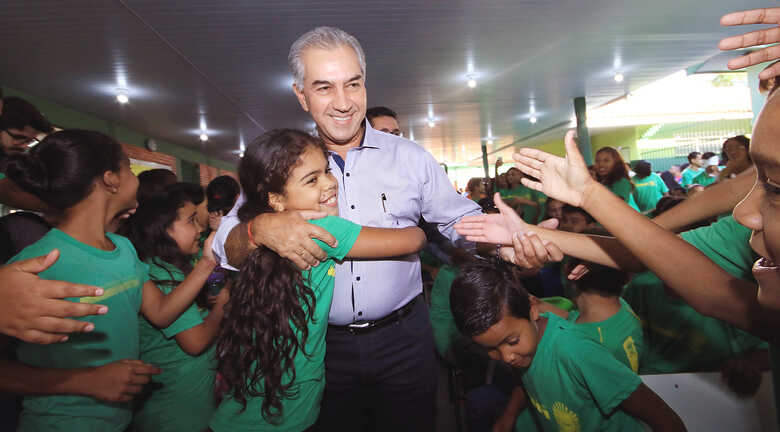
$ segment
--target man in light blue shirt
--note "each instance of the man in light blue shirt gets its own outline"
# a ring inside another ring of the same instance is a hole
[[[321,430],[356,431],[432,431],[437,375],[432,334],[426,307],[419,298],[422,291],[420,263],[416,254],[389,260],[364,261],[348,260],[337,266],[335,288],[329,319],[326,362],[326,388],[319,423]],[[421,218],[437,225],[442,234],[454,241],[458,238],[452,226],[462,217],[482,212],[474,202],[458,194],[435,159],[419,145],[400,137],[375,130],[366,122],[365,57],[357,39],[338,29],[321,26],[301,36],[291,47],[289,61],[295,80],[293,88],[301,107],[312,115],[318,131],[330,152],[330,167],[339,184],[339,216],[365,226],[396,228],[416,226]],[[327,239],[328,235],[313,228],[298,214],[264,214],[251,223],[254,242],[269,247],[302,267],[316,263],[313,259],[320,256],[309,236]],[[247,244],[247,227],[228,215],[222,222],[215,241],[215,251],[222,261],[232,252],[225,250],[225,243]]]

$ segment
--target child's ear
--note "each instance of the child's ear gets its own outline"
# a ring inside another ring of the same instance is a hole
[[[529,316],[531,321],[534,322],[538,320],[539,318],[539,311],[538,304],[536,303],[532,303],[530,307]]]
[[[119,173],[115,172],[109,170],[109,171],[104,172],[102,179],[103,186],[109,191],[113,193],[117,192],[120,184]]]
[[[277,212],[281,212],[285,210],[284,204],[285,200],[283,196],[279,194],[275,193],[269,193],[268,197],[270,206]]]

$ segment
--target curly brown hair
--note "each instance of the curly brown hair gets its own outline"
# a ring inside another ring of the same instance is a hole
[[[243,264],[236,282],[231,289],[230,299],[225,306],[225,312],[217,343],[218,369],[228,386],[231,396],[246,409],[247,399],[254,397],[263,397],[262,414],[268,422],[277,423],[282,416],[282,400],[294,396],[295,370],[293,361],[299,351],[306,355],[305,348],[308,335],[308,325],[315,307],[315,295],[303,279],[301,271],[291,262],[265,247],[259,247],[251,252]],[[301,155],[312,145],[325,152],[324,143],[300,130],[283,129],[270,131],[255,139],[247,148],[238,168],[240,182],[247,201],[239,210],[238,215],[241,222],[248,222],[259,214],[274,212],[269,202],[269,193],[284,194],[286,182],[293,168],[299,163]],[[282,382],[287,372],[290,377],[289,382]]]

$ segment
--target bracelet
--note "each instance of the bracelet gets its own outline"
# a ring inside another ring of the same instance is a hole
[[[254,241],[251,226],[251,221],[247,222],[247,230],[249,242],[254,248],[259,248],[259,245]]]
[[[500,258],[501,258],[500,251],[500,250],[502,246],[501,244],[496,244],[496,256]]]

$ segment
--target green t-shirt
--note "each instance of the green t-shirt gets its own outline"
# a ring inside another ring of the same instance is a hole
[[[431,303],[429,313],[436,349],[443,358],[455,340],[459,338],[460,334],[455,323],[450,306],[450,296],[451,286],[454,280],[459,273],[459,269],[450,265],[444,265],[439,268],[437,276],[432,287],[430,301]]]
[[[631,369],[634,373],[638,373],[639,369],[643,343],[643,332],[641,322],[628,303],[620,299],[621,307],[618,312],[606,320],[592,323],[575,323],[579,316],[579,311],[575,310],[569,313],[568,321],[576,324],[578,328],[586,333],[590,338],[606,347],[613,356]]]
[[[521,184],[511,189],[499,189],[500,196],[504,199],[517,198],[521,198],[535,202],[539,205],[537,206],[529,205],[525,204],[521,206],[523,212],[522,217],[524,221],[530,224],[534,224],[538,223],[540,218],[544,216],[546,209],[547,196],[542,193],[526,187]]]
[[[194,431],[202,431],[206,429],[217,405],[214,394],[214,385],[216,373],[216,361],[214,346],[197,356],[192,356],[183,351],[176,341],[175,336],[202,323],[204,317],[208,315],[208,309],[201,310],[194,303],[169,326],[163,329],[158,329],[144,318],[140,318],[140,360],[162,368],[162,373],[152,377],[152,383],[146,386],[143,396],[137,400],[137,409],[133,422],[136,431],[160,432],[189,430]],[[151,279],[166,296],[181,282],[185,279],[185,275],[176,267],[159,259],[149,261]]]
[[[634,276],[626,289],[624,297],[641,318],[645,331],[645,346],[640,364],[640,373],[673,373],[715,370],[726,360],[750,350],[768,347],[765,342],[723,321],[700,314],[680,298],[668,295],[662,281],[651,272],[644,272]],[[681,237],[706,255],[714,262],[733,276],[752,281],[751,269],[755,258],[749,244],[750,230],[738,224],[732,217],[728,216],[710,225],[682,233]]]
[[[38,274],[43,279],[64,281],[99,286],[105,290],[101,297],[67,298],[71,302],[98,303],[108,307],[108,314],[89,316],[75,319],[94,323],[95,330],[88,333],[72,333],[66,343],[43,345],[20,342],[17,351],[18,361],[34,367],[64,369],[100,366],[123,359],[137,359],[139,355],[139,336],[138,325],[143,283],[149,279],[148,266],[139,260],[134,248],[128,239],[111,233],[105,233],[115,246],[114,251],[105,251],[82,243],[55,227],[38,241],[23,250],[8,262],[13,262],[46,254],[56,247],[61,252],[58,260],[49,268]],[[89,397],[70,395],[52,395],[48,396],[28,396],[24,398],[19,431],[123,431],[130,425],[132,414],[130,403],[106,403]]]
[[[692,179],[691,184],[697,184],[703,186],[707,186],[716,182],[717,176],[714,177],[709,175],[705,170],[700,173]]]
[[[522,380],[530,403],[539,413],[538,417],[545,431],[644,431],[641,422],[619,409],[619,405],[635,391],[641,383],[640,378],[622,363],[613,357],[606,348],[587,337],[576,325],[550,313],[543,313],[548,320],[546,328],[539,343],[531,365],[523,375]]]
[[[636,203],[633,196],[633,191],[632,184],[627,178],[621,178],[610,185],[606,185],[608,189],[625,201],[628,205],[638,211],[640,210]]]
[[[316,300],[315,309],[308,327],[308,336],[305,349],[306,354],[299,351],[293,359],[296,375],[296,382],[291,389],[297,396],[282,401],[282,412],[279,424],[270,424],[262,415],[262,397],[255,397],[247,400],[246,410],[241,411],[242,405],[228,395],[223,399],[209,425],[214,432],[227,431],[300,431],[312,426],[318,417],[321,399],[325,384],[325,337],[335,281],[335,269],[334,260],[342,260],[352,248],[357,239],[362,227],[342,218],[330,216],[326,218],[308,221],[325,229],[337,239],[338,245],[334,248],[316,239],[317,244],[327,253],[329,258],[310,270],[302,272],[304,281],[313,290]],[[282,383],[289,383],[291,378],[289,372],[282,377]]]
[[[693,179],[701,173],[705,171],[703,168],[693,169],[689,166],[683,170],[681,180],[680,182],[681,186],[687,189],[690,185],[694,183]]]
[[[637,177],[633,178],[634,189],[633,194],[636,204],[641,212],[647,212],[655,209],[658,202],[669,190],[664,181],[655,173],[650,173],[650,175],[641,179]]]

